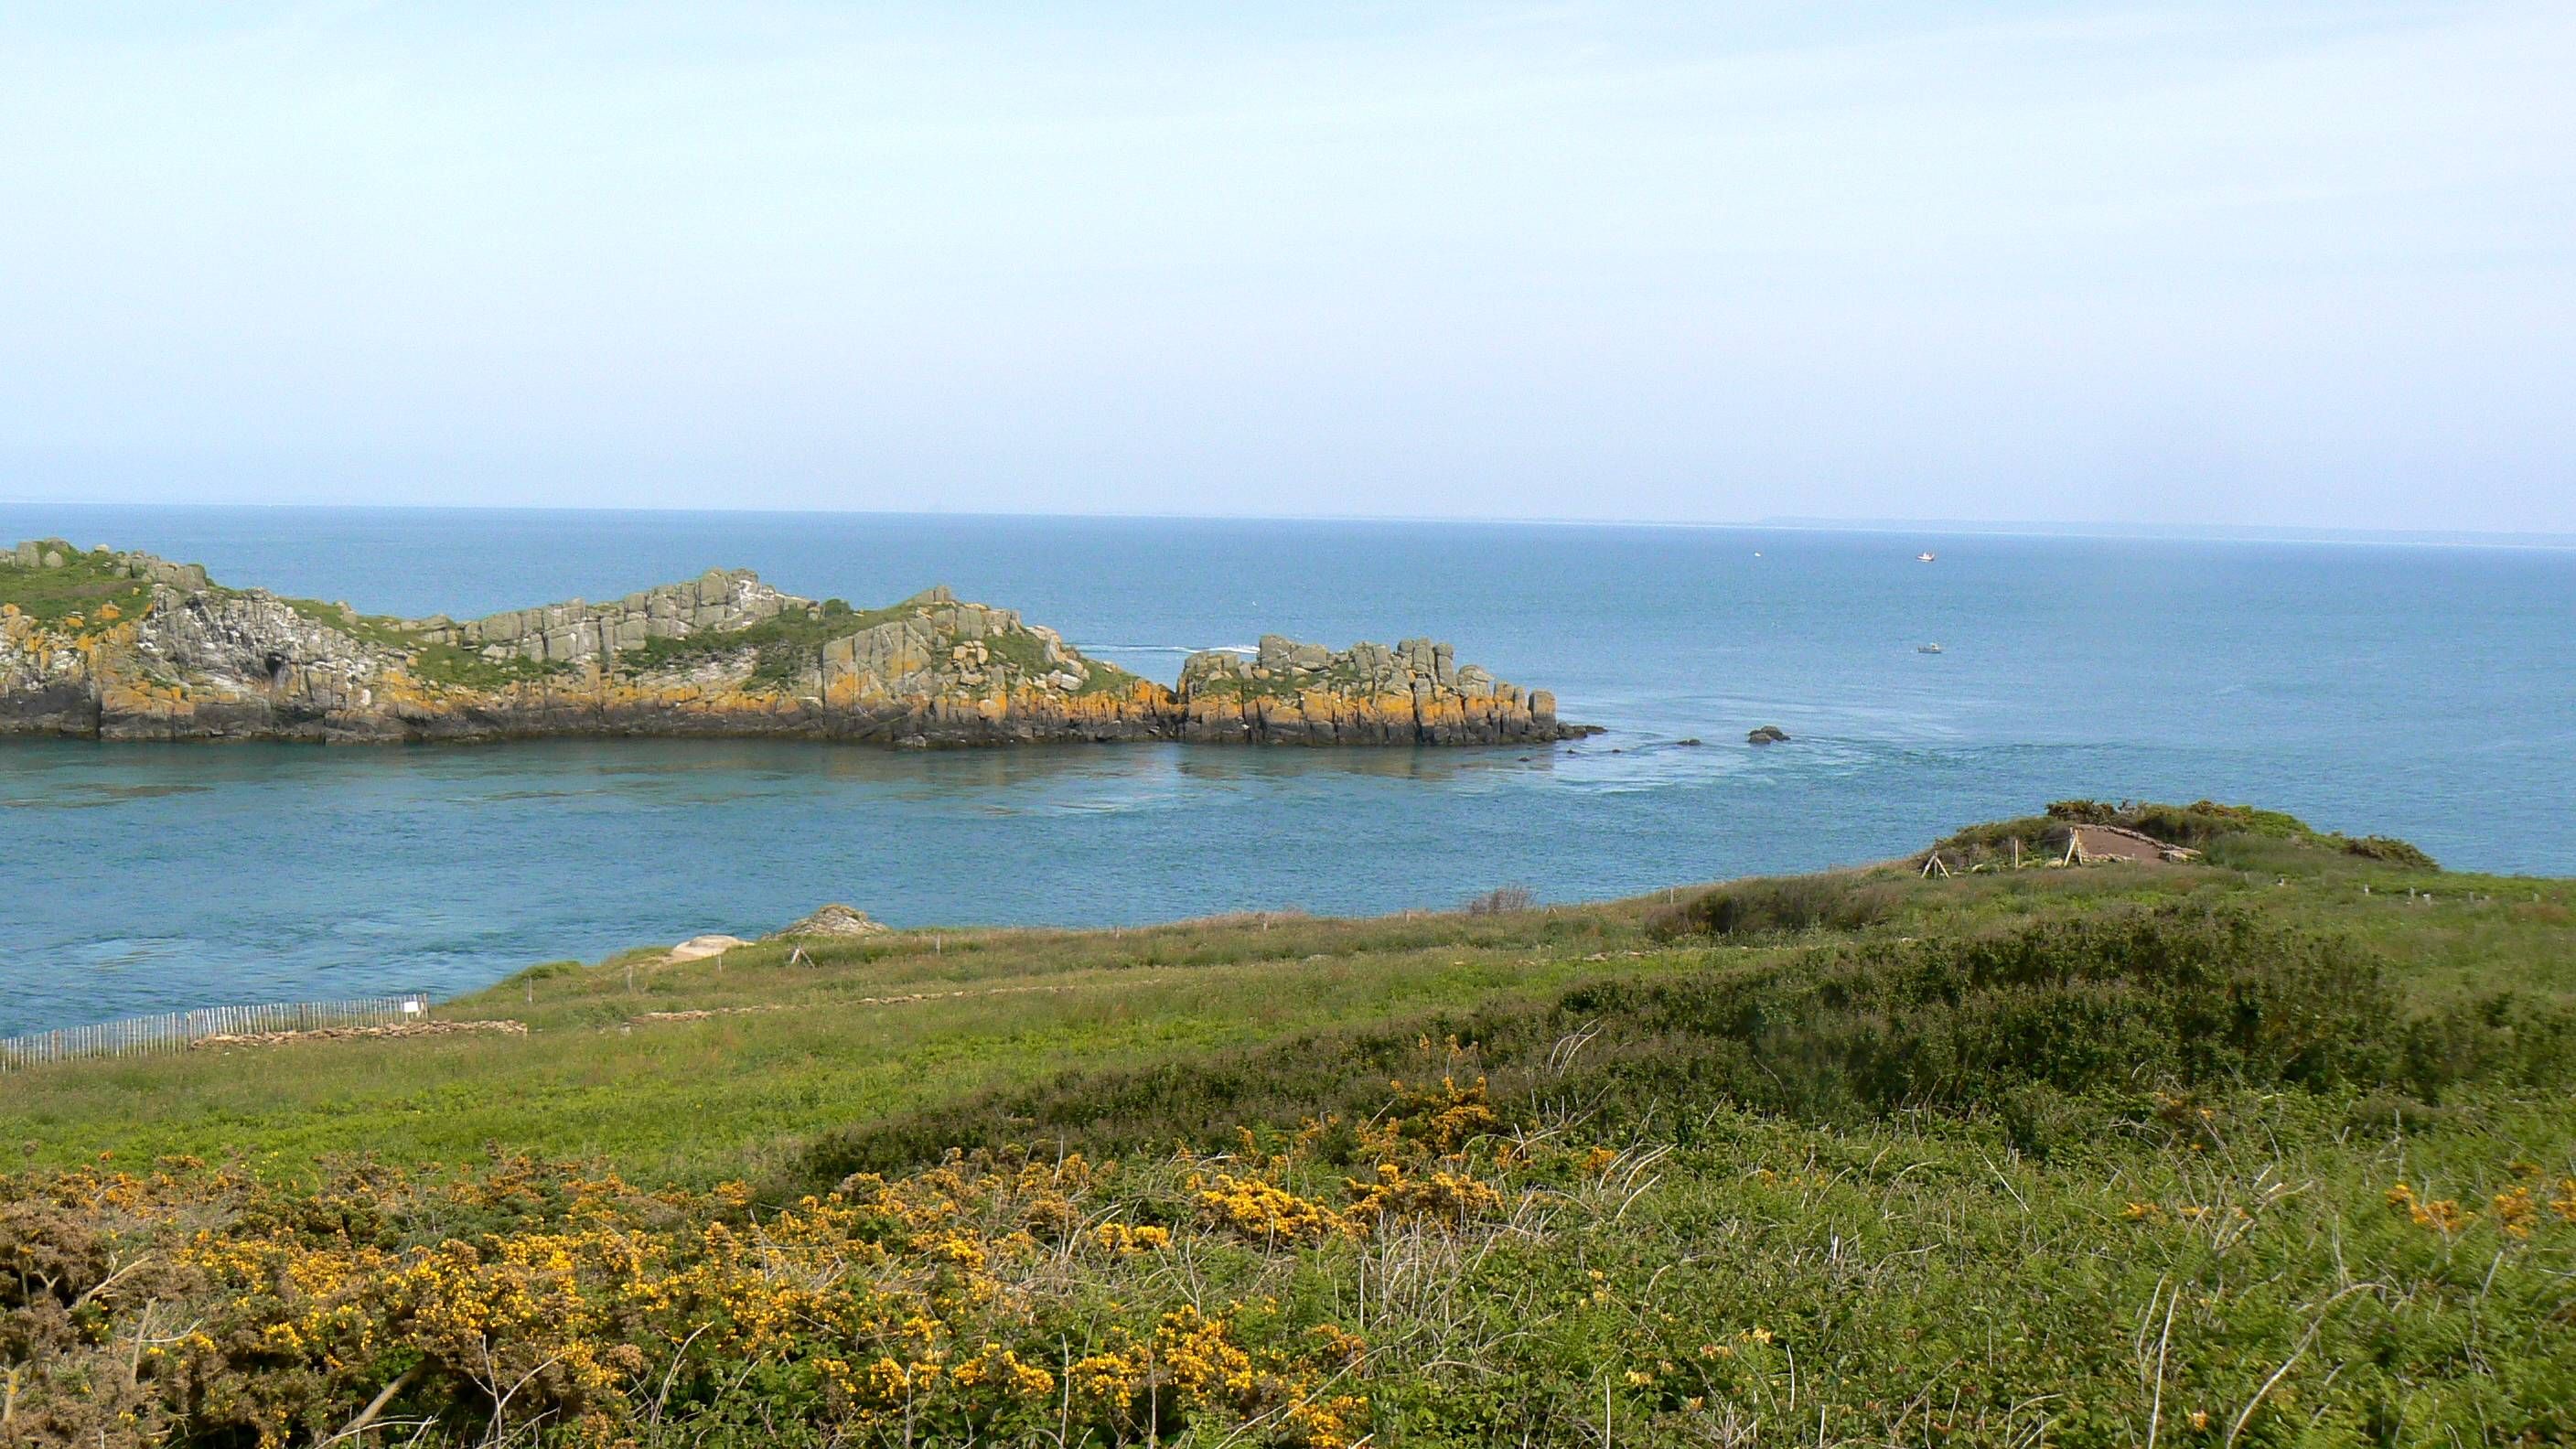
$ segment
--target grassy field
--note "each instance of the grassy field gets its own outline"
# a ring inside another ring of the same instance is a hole
[[[2008,841],[2046,819],[1961,833],[1990,867],[1926,879],[1909,865],[1529,911],[1351,921],[1252,917],[1113,932],[916,930],[666,964],[658,952],[537,968],[438,1015],[524,1022],[527,1034],[236,1048],[0,1077],[0,1141],[25,1144],[0,1190],[0,1444],[345,1442],[1287,1444],[2416,1444],[2568,1442],[2576,1416],[2576,883],[2448,874],[2391,844],[2314,835],[2278,816],[2158,815],[2204,854],[2194,864],[2007,869]]]

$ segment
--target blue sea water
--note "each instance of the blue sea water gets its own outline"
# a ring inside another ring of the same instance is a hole
[[[2576,873],[2576,551],[1736,529],[824,515],[0,506],[0,541],[51,534],[204,562],[221,578],[398,613],[472,614],[572,596],[607,598],[716,565],[752,567],[787,590],[877,605],[939,581],[1057,627],[1086,651],[1168,681],[1185,652],[1279,632],[1332,644],[1430,634],[1611,733],[1556,750],[1298,751],[1130,745],[922,754],[796,743],[603,741],[448,747],[156,746],[0,740],[0,1034],[182,1006],[482,986],[525,964],[721,930],[750,936],[836,899],[895,923],[1130,923],[1252,908],[1361,913],[1446,905],[1507,882],[1560,901],[1890,857],[1961,824],[2076,795],[2257,801],[2348,832],[2405,835],[2461,868]],[[1745,730],[1781,724],[1793,743],[1758,751]]]

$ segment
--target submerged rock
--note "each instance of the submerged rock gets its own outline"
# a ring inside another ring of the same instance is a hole
[[[1782,729],[1775,725],[1766,724],[1749,731],[1747,738],[1749,743],[1757,746],[1789,741],[1791,737]]]

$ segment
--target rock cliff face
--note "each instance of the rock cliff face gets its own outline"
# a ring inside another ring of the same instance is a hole
[[[1554,695],[1543,690],[1525,692],[1473,665],[1456,666],[1452,646],[1425,639],[1407,639],[1393,648],[1363,642],[1339,652],[1273,635],[1264,637],[1253,657],[1222,651],[1202,651],[1186,659],[1177,689],[1182,707],[1181,737],[1192,741],[1309,744],[1490,744],[1569,737],[1590,731],[1558,723]]]
[[[916,747],[1060,741],[1173,740],[1324,745],[1541,743],[1593,732],[1558,720],[1552,695],[1504,684],[1426,639],[1335,652],[1270,636],[1253,659],[1219,651],[1192,656],[1172,689],[1083,656],[1054,631],[936,588],[881,610],[785,595],[746,571],[719,570],[606,603],[568,602],[463,621],[363,616],[347,606],[218,586],[198,566],[41,539],[0,554],[0,732],[128,740],[251,739],[381,742],[575,735],[781,735]]]

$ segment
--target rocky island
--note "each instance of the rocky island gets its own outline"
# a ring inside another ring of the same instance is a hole
[[[721,569],[598,604],[576,600],[464,620],[363,615],[349,606],[215,584],[200,565],[40,539],[0,553],[0,734],[127,740],[463,741],[546,736],[781,736],[922,748],[1081,740],[1323,745],[1533,744],[1582,737],[1594,727],[1560,722],[1552,694],[1507,684],[1427,638],[1335,651],[1270,635],[1253,657],[1217,650],[1192,655],[1171,688],[1083,655],[1053,630],[936,587],[879,610],[781,593],[748,571]]]

